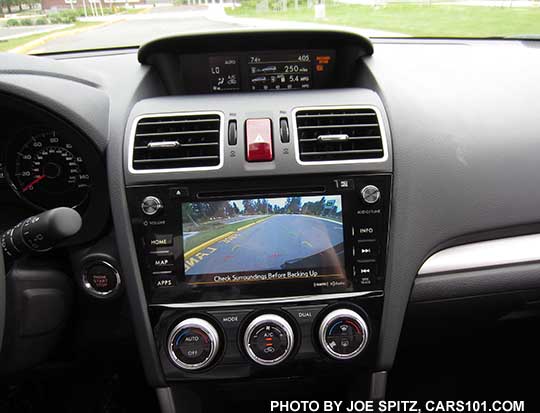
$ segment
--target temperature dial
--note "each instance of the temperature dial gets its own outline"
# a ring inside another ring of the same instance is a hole
[[[283,318],[274,314],[265,314],[254,319],[248,326],[244,335],[244,345],[248,355],[255,362],[261,365],[268,366],[276,365],[284,361],[290,354],[294,345],[294,334],[291,325]]]
[[[322,321],[319,332],[319,339],[322,347],[328,355],[335,359],[344,360],[352,359],[361,353],[367,345],[369,333],[368,327],[365,321],[357,312],[347,309],[338,309],[328,314]]]
[[[217,355],[219,347],[219,335],[215,328],[208,322],[202,319],[196,318],[189,318],[179,323],[171,332],[168,338],[168,349],[170,357],[174,364],[183,369],[188,370],[197,370],[202,369],[210,365]]]

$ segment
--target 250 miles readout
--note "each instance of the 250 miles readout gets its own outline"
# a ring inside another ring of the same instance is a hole
[[[20,196],[36,206],[46,209],[62,206],[76,207],[82,204],[88,196],[90,177],[86,170],[83,158],[75,150],[72,144],[55,133],[57,132],[53,130],[32,135],[16,150],[14,166],[10,175],[10,181]]]

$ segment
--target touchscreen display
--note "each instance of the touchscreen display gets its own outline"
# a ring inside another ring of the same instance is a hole
[[[338,285],[345,281],[344,242],[342,200],[340,195],[325,195],[231,200],[182,203],[182,218],[184,253],[184,275],[187,283],[217,285],[244,283],[270,283],[276,281],[301,280],[313,280],[315,286],[319,282],[335,281]]]

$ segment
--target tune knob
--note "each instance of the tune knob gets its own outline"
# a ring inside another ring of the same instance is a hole
[[[163,207],[163,205],[162,201],[158,198],[154,196],[146,196],[143,200],[141,204],[141,208],[144,214],[150,216],[154,215],[160,211]]]
[[[364,187],[363,187],[361,191],[361,194],[364,201],[369,204],[374,204],[378,202],[381,196],[379,188],[373,185],[368,185]]]
[[[249,357],[255,362],[261,365],[268,366],[276,365],[284,361],[291,353],[294,345],[294,333],[290,324],[283,318],[274,314],[264,314],[254,319],[248,326],[244,335],[244,346]]]
[[[220,343],[219,340],[219,335],[215,328],[208,322],[199,318],[189,318],[181,322],[174,327],[168,338],[168,350],[170,357],[174,364],[183,369],[188,370],[197,370],[202,369],[210,365],[217,355]]]
[[[333,358],[341,360],[346,360],[354,358],[362,352],[367,345],[369,334],[368,326],[364,319],[356,312],[348,309],[338,309],[328,314],[323,320],[320,326],[319,333],[320,344],[326,353]]]

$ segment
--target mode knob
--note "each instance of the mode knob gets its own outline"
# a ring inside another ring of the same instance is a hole
[[[162,201],[158,198],[154,196],[146,196],[143,200],[141,204],[141,208],[144,214],[150,216],[154,215],[160,211],[163,207],[163,205]]]
[[[367,345],[369,334],[368,326],[364,319],[357,312],[347,309],[339,309],[331,312],[322,320],[319,331],[319,340],[322,347],[327,354],[333,358],[341,360],[346,360],[354,358],[362,352]]]
[[[294,333],[290,324],[283,318],[274,314],[264,314],[254,319],[248,326],[244,335],[244,346],[249,357],[255,362],[261,365],[268,366],[276,365],[284,361],[291,353],[294,345]]]
[[[373,185],[368,185],[364,187],[363,187],[361,191],[361,194],[364,201],[369,204],[374,204],[378,202],[381,196],[379,188]]]
[[[187,370],[200,370],[210,365],[214,360],[218,352],[220,343],[218,331],[208,322],[199,318],[188,318],[175,326],[168,337],[168,349],[169,355],[173,363],[180,368]]]

